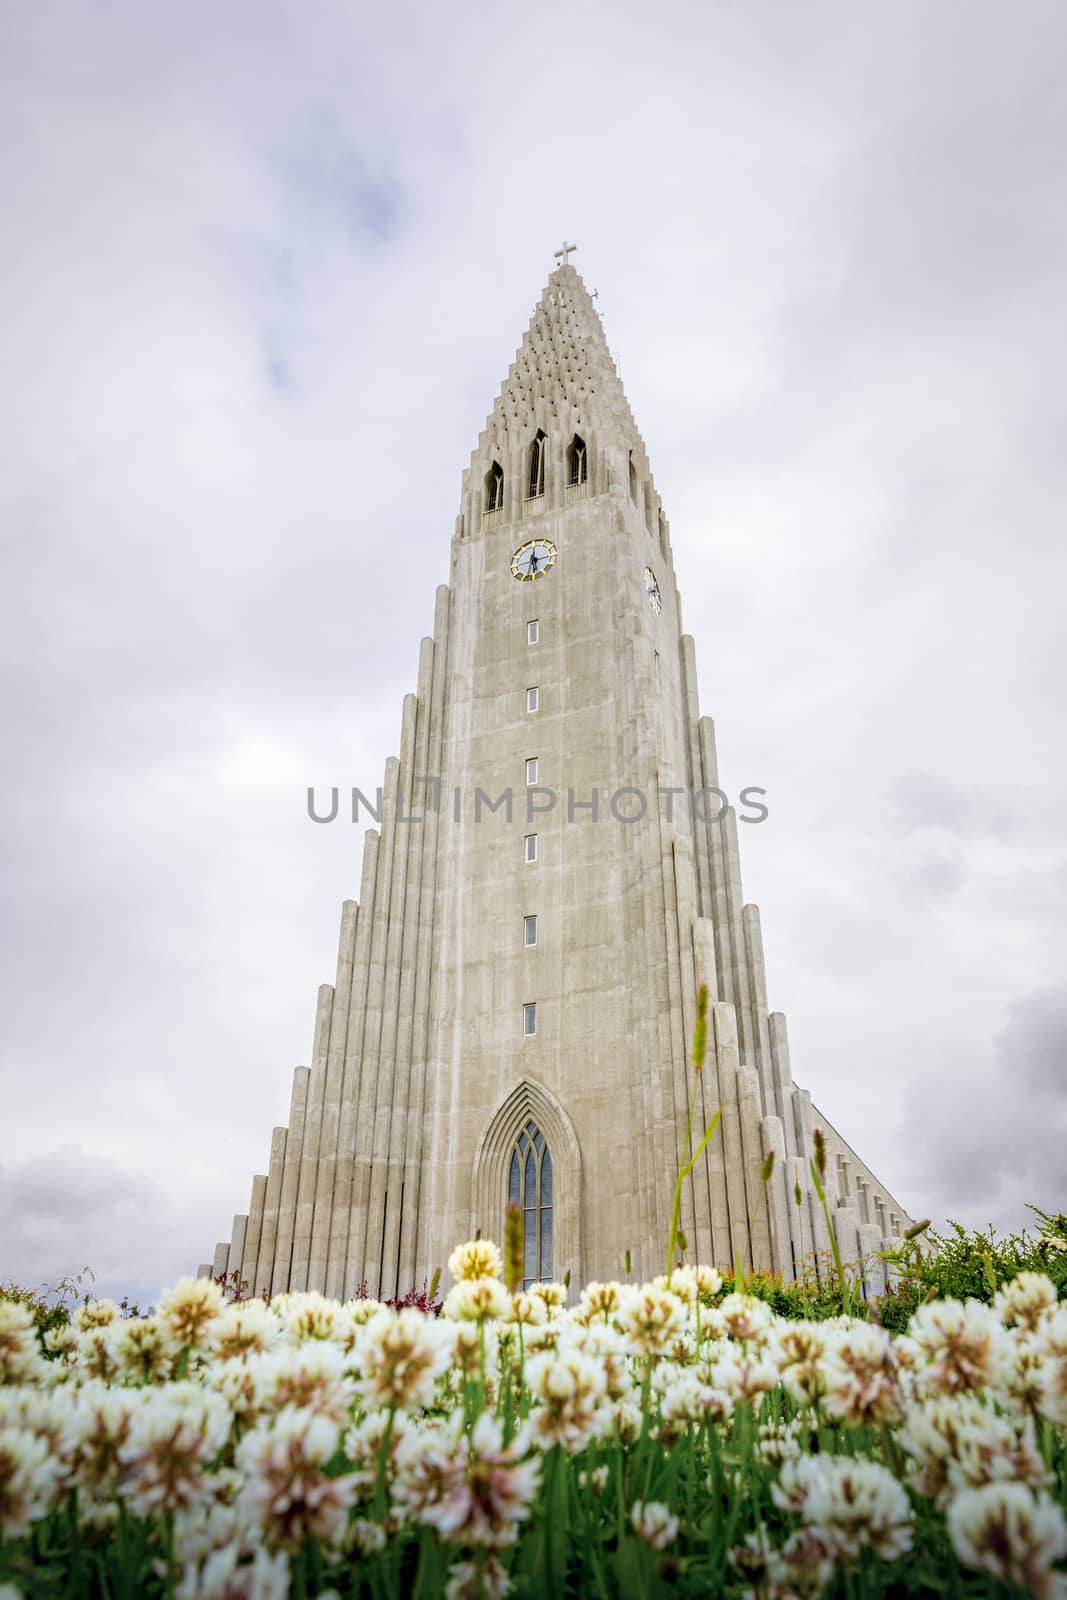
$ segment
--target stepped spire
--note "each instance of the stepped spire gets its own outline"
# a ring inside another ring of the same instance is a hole
[[[486,424],[486,436],[497,446],[505,445],[513,434],[551,422],[553,431],[610,427],[640,442],[637,428],[624,393],[595,305],[578,271],[566,263],[551,273]]]
[[[613,486],[624,489],[636,479],[641,484],[647,517],[655,518],[659,505],[645,446],[626,397],[595,303],[577,270],[566,261],[550,274],[464,475],[461,524],[468,532],[478,527],[484,511],[501,511],[504,502],[489,480],[494,474],[511,486],[505,500],[511,521],[520,509],[519,484],[528,489],[528,452],[539,431],[565,451],[570,441],[580,440],[591,461],[602,462],[596,493]]]

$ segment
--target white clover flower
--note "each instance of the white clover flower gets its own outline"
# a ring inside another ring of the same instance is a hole
[[[210,1278],[191,1279],[187,1277],[179,1280],[173,1288],[162,1292],[157,1316],[160,1322],[169,1332],[179,1349],[189,1347],[195,1350],[207,1350],[211,1348],[213,1333],[225,1303],[223,1289]]]
[[[908,1410],[896,1436],[900,1444],[915,1463],[915,1469],[907,1480],[919,1494],[943,1503],[948,1492],[950,1465],[960,1454],[968,1437],[976,1432],[983,1439],[996,1417],[977,1396],[965,1393],[952,1396],[936,1396],[914,1404]]]
[[[367,1297],[346,1301],[342,1307],[342,1311],[352,1330],[357,1329],[362,1326],[381,1311],[389,1309],[384,1303],[376,1299]]]
[[[232,1545],[212,1551],[202,1562],[187,1563],[175,1591],[176,1600],[287,1600],[290,1593],[289,1555],[283,1551],[272,1554],[261,1548],[257,1549],[248,1561],[243,1560],[240,1545]]]
[[[135,1391],[136,1404],[130,1410],[128,1434],[116,1452],[124,1470],[121,1491],[135,1512],[146,1515],[190,1505],[204,1494],[204,1470],[228,1439],[232,1421],[231,1410],[221,1396],[193,1382],[182,1381],[154,1389]]]
[[[343,1444],[345,1454],[355,1465],[355,1470],[351,1475],[352,1482],[361,1494],[373,1490],[377,1481],[379,1466],[387,1430],[389,1434],[389,1452],[385,1467],[386,1482],[394,1475],[397,1450],[410,1431],[419,1431],[424,1425],[420,1422],[409,1420],[404,1412],[394,1413],[390,1426],[390,1413],[384,1410],[371,1412],[345,1434]]]
[[[112,1390],[102,1380],[90,1379],[73,1391],[73,1402],[61,1449],[67,1473],[83,1499],[107,1502],[117,1491],[124,1469],[120,1451],[129,1438],[133,1410],[142,1403],[143,1393],[127,1389]]]
[[[540,1465],[538,1458],[526,1459],[530,1446],[529,1434],[524,1428],[506,1445],[501,1423],[486,1412],[479,1417],[468,1439],[463,1431],[462,1416],[457,1413],[446,1425],[435,1431],[424,1430],[407,1436],[397,1453],[393,1500],[409,1519],[435,1528],[442,1538],[456,1543],[497,1548],[512,1544],[518,1536],[518,1524],[529,1517],[539,1479]]]
[[[554,1352],[544,1352],[528,1359],[525,1365],[525,1382],[535,1407],[529,1419],[539,1442],[545,1449],[557,1443],[570,1453],[580,1450],[588,1440],[597,1434],[602,1425],[599,1409],[608,1389],[602,1364],[576,1348],[563,1347]]]
[[[957,1455],[948,1462],[948,1478],[951,1488],[976,1487],[994,1481],[1013,1481],[1035,1490],[1050,1486],[1054,1480],[1038,1448],[1033,1417],[1028,1415],[1014,1418],[991,1416],[984,1430],[969,1430],[960,1438]]]
[[[666,1549],[678,1537],[679,1521],[662,1502],[637,1500],[631,1509],[631,1519],[635,1532],[652,1548],[658,1551]]]
[[[177,1510],[173,1520],[174,1557],[180,1568],[199,1566],[213,1551],[236,1546],[236,1553],[240,1554],[242,1533],[236,1506],[211,1499]]]
[[[411,1411],[433,1404],[437,1380],[449,1366],[455,1346],[454,1328],[413,1308],[405,1308],[398,1312],[384,1311],[365,1325],[355,1346],[355,1356],[360,1373],[356,1388],[368,1407],[387,1406]]]
[[[70,1322],[65,1322],[47,1330],[43,1336],[44,1349],[55,1357],[68,1361],[76,1353],[78,1346],[78,1329]]]
[[[1034,1348],[1042,1363],[1042,1374],[1038,1409],[1043,1417],[1061,1426],[1067,1426],[1067,1304],[1061,1304],[1048,1312],[1033,1337]]]
[[[542,1297],[523,1292],[512,1295],[512,1306],[507,1320],[518,1325],[526,1326],[542,1326],[548,1321],[548,1309]]]
[[[262,1414],[280,1411],[287,1407],[310,1410],[339,1423],[348,1418],[356,1391],[355,1380],[345,1371],[350,1360],[338,1346],[326,1341],[309,1340],[298,1344],[283,1343],[264,1355],[248,1358],[247,1369],[253,1380],[258,1411]],[[232,1382],[232,1363],[226,1363],[227,1381]]]
[[[0,1427],[24,1428],[43,1439],[50,1453],[61,1456],[66,1452],[71,1426],[72,1401],[70,1392],[56,1389],[44,1390],[23,1385],[0,1389]]]
[[[579,1488],[584,1489],[588,1488],[596,1495],[600,1495],[608,1484],[610,1473],[607,1465],[601,1465],[589,1471],[579,1472],[577,1480]]]
[[[913,1538],[913,1514],[905,1489],[888,1469],[874,1462],[852,1457],[806,1456],[784,1462],[777,1484],[772,1486],[772,1497],[781,1508],[800,1514],[805,1524],[822,1547],[842,1565],[856,1563],[866,1548],[883,1560],[892,1560],[910,1549]]]
[[[903,1399],[895,1360],[891,1335],[880,1327],[853,1321],[849,1326],[832,1328],[827,1337],[827,1352],[824,1367],[826,1382],[824,1409],[828,1416],[849,1426],[895,1424],[903,1415]]]
[[[107,1336],[109,1348],[117,1364],[120,1373],[141,1383],[161,1383],[170,1376],[181,1348],[170,1327],[160,1316],[119,1320],[110,1325]]]
[[[987,1572],[1043,1600],[1051,1600],[1067,1592],[1065,1581],[1051,1571],[1053,1564],[1067,1554],[1067,1532],[1063,1512],[1044,1495],[1036,1496],[1022,1484],[994,1483],[959,1492],[947,1511],[947,1525],[954,1550],[964,1566]]]
[[[51,1509],[61,1483],[61,1463],[50,1451],[45,1439],[28,1429],[11,1424],[0,1426],[0,1537],[18,1538],[28,1534],[31,1524],[44,1518]]]
[[[80,1376],[107,1382],[119,1376],[122,1367],[114,1346],[121,1332],[117,1321],[90,1326],[79,1334],[74,1363]]]
[[[624,1286],[616,1319],[619,1327],[627,1338],[630,1350],[636,1354],[651,1355],[664,1353],[683,1326],[685,1314],[683,1305],[676,1295],[657,1289],[651,1283],[638,1288]]]
[[[917,1373],[921,1394],[953,1394],[995,1388],[1008,1374],[1011,1364],[1011,1338],[993,1309],[979,1302],[946,1299],[934,1301],[919,1308],[911,1317],[908,1329],[909,1339],[917,1346],[923,1364]]]
[[[330,1418],[304,1409],[288,1408],[273,1417],[261,1420],[241,1441],[237,1448],[237,1464],[247,1477],[238,1503],[244,1520],[274,1549],[298,1549],[308,1537],[327,1545],[339,1544],[344,1537],[348,1512],[358,1489],[353,1474],[330,1478],[324,1471],[338,1451],[341,1431]]]
[[[351,1524],[348,1534],[349,1545],[365,1558],[379,1553],[385,1548],[386,1540],[385,1530],[379,1523],[370,1521],[364,1518],[357,1518]]]
[[[580,1350],[601,1364],[606,1382],[606,1395],[614,1401],[631,1396],[634,1388],[628,1356],[628,1342],[623,1334],[611,1323],[594,1322],[588,1325],[576,1324],[567,1331],[567,1343],[570,1348]]]
[[[80,1333],[108,1326],[120,1318],[120,1309],[115,1302],[107,1298],[97,1300],[91,1299],[82,1304],[73,1314],[73,1322]]]
[[[811,1404],[826,1392],[829,1381],[829,1333],[827,1325],[808,1321],[783,1324],[777,1331],[776,1356],[780,1380],[790,1397],[802,1406]]]
[[[776,1320],[773,1310],[767,1303],[753,1296],[738,1292],[732,1292],[723,1299],[715,1309],[731,1338],[740,1342],[754,1341],[758,1343],[767,1339],[770,1335]]]
[[[448,1271],[457,1282],[476,1281],[487,1278],[500,1279],[502,1272],[502,1259],[500,1250],[492,1241],[479,1239],[465,1243],[454,1250],[448,1258]]]
[[[564,1285],[553,1282],[541,1282],[531,1284],[529,1293],[541,1299],[550,1318],[556,1313],[564,1309],[566,1305],[568,1292]]]
[[[711,1387],[728,1395],[732,1401],[758,1401],[760,1396],[774,1388],[778,1380],[778,1371],[774,1361],[757,1346],[750,1351],[732,1345],[726,1347],[711,1366]]]
[[[300,1291],[276,1296],[271,1305],[283,1327],[287,1338],[295,1344],[316,1341],[344,1343],[352,1321],[338,1302],[328,1299],[316,1291]]]
[[[606,1324],[619,1308],[622,1285],[615,1281],[604,1283],[592,1281],[582,1290],[576,1316],[579,1321],[588,1323],[598,1318]]]
[[[0,1384],[11,1384],[43,1380],[47,1371],[47,1364],[40,1350],[33,1313],[28,1307],[18,1302],[0,1298]]]
[[[1057,1289],[1047,1275],[1031,1272],[1024,1272],[1018,1275],[996,1293],[992,1302],[993,1310],[1007,1327],[1019,1326],[1032,1331],[1038,1327],[1045,1313],[1057,1305]]]
[[[493,1320],[502,1320],[508,1316],[512,1307],[512,1301],[504,1286],[493,1277],[484,1276],[476,1279],[460,1279],[449,1292],[444,1302],[443,1313],[446,1318],[461,1321],[483,1322]]]
[[[697,1371],[682,1369],[663,1391],[660,1407],[662,1422],[656,1433],[657,1438],[668,1445],[683,1434],[690,1424],[701,1425],[707,1421],[718,1423],[732,1419],[734,1403],[730,1394],[703,1381]]]
[[[284,1334],[281,1319],[259,1298],[229,1302],[223,1309],[214,1327],[214,1350],[220,1360],[234,1359],[267,1352],[277,1344]]]
[[[214,1362],[210,1372],[210,1382],[215,1391],[224,1397],[231,1409],[235,1420],[242,1429],[252,1424],[258,1418],[261,1408],[261,1392],[254,1363],[255,1356],[234,1356]]]
[[[444,1592],[444,1600],[503,1600],[513,1587],[512,1581],[493,1552],[489,1552],[482,1563],[468,1561],[456,1563],[449,1567]]]

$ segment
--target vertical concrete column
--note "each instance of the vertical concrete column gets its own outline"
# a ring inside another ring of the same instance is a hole
[[[430,805],[425,827],[423,863],[424,883],[419,922],[412,1036],[413,1066],[412,1109],[405,1142],[405,1179],[413,1196],[413,1205],[406,1208],[401,1235],[401,1265],[413,1282],[420,1281],[420,1273],[431,1274],[435,1264],[430,1259],[428,1212],[430,1201],[424,1181],[428,1146],[425,1127],[433,1018],[430,999],[436,951],[437,909],[441,814],[448,802],[443,780],[445,762],[444,733],[448,678],[451,591],[442,585],[436,590],[427,756],[428,774],[441,784],[436,810]]]
[[[312,1058],[306,1103],[305,1134],[301,1153],[289,1288],[295,1292],[307,1289],[321,1133],[325,1077],[334,995],[334,986],[324,984],[319,988],[312,1048]]]
[[[308,1271],[308,1288],[321,1292],[325,1284],[338,1150],[338,1136],[350,1011],[354,953],[358,922],[358,903],[347,899],[342,907],[335,981],[330,1023],[328,1049],[324,1068],[320,1136]]]
[[[241,1277],[247,1284],[247,1294],[255,1296],[262,1286],[254,1282],[262,1227],[263,1209],[267,1180],[266,1175],[258,1174],[253,1179],[245,1242],[241,1265]]]
[[[307,1097],[311,1070],[302,1065],[294,1072],[282,1181],[277,1233],[270,1285],[272,1296],[289,1288],[297,1194],[304,1137]]]
[[[257,1261],[257,1281],[264,1287],[268,1287],[273,1276],[274,1253],[276,1244],[282,1179],[287,1139],[287,1128],[277,1126],[273,1131],[263,1215],[262,1233]]]

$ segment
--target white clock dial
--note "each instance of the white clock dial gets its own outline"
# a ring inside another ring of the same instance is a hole
[[[645,585],[650,604],[655,614],[660,614],[662,609],[662,597],[658,582],[652,570],[646,567],[645,572]]]
[[[552,543],[544,539],[535,539],[524,544],[513,555],[510,568],[512,575],[520,581],[533,581],[545,575],[556,562],[558,551]]]

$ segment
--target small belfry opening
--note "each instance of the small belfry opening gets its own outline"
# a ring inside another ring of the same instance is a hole
[[[486,475],[485,482],[485,509],[488,514],[502,509],[504,492],[504,471],[498,462],[494,461]]]
[[[575,434],[567,450],[566,463],[566,480],[568,487],[576,487],[587,482],[587,452],[585,442],[579,435]]]
[[[547,440],[543,431],[539,429],[530,447],[528,491],[528,498],[537,498],[543,496],[545,491],[545,457]]]
[[[551,1155],[544,1137],[532,1119],[527,1119],[516,1140],[509,1164],[508,1203],[521,1208],[523,1219],[523,1288],[528,1289],[533,1283],[551,1281],[553,1273],[553,1176]]]

